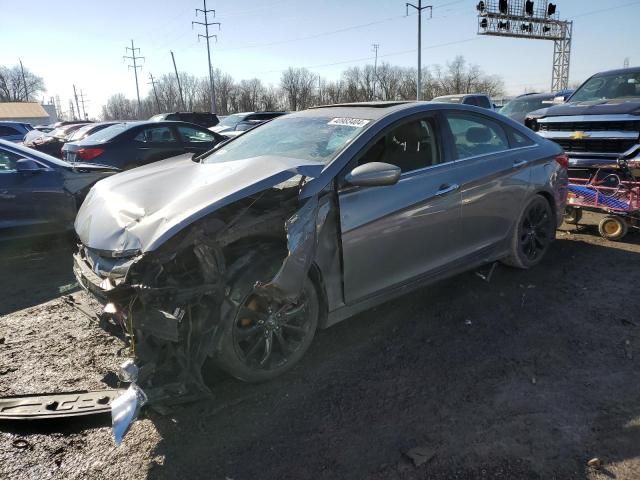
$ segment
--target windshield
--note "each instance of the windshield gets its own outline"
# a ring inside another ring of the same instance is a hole
[[[243,119],[245,115],[239,114],[236,114],[228,116],[221,121],[219,122],[218,127],[224,127],[235,128],[236,125]]]
[[[83,138],[86,133],[87,132],[94,127],[93,123],[82,127],[77,130],[71,134],[68,138],[69,141],[75,141]]]
[[[501,109],[499,113],[506,115],[516,114],[520,113],[525,114],[548,106],[548,101],[553,99],[553,95],[548,97],[528,98],[515,99],[510,101]]]
[[[589,101],[606,100],[629,97],[636,97],[640,96],[640,72],[629,72],[614,74],[597,76],[590,79],[577,90],[569,100],[571,102],[580,102]]]
[[[107,142],[111,140],[121,133],[130,128],[131,124],[124,123],[120,123],[108,127],[93,134],[89,137],[92,143],[103,143]]]
[[[204,163],[222,162],[240,160],[260,156],[272,156],[289,157],[314,162],[327,164],[368,125],[370,120],[351,118],[299,117],[280,117],[238,137],[227,144],[222,146],[204,159]]]

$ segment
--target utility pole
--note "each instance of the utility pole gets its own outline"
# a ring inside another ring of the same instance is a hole
[[[70,98],[69,103],[71,118],[71,120],[76,120],[76,117],[74,109],[73,101]]]
[[[161,112],[159,99],[157,93],[156,87],[155,85],[155,81],[152,74],[150,73],[149,72],[150,82],[147,83],[150,83],[152,86],[155,98],[158,111],[159,114]]]
[[[24,87],[25,97],[25,101],[28,102],[29,98],[28,86],[27,86],[23,65],[21,59],[19,59],[19,61],[21,72],[22,79]]]
[[[205,35],[198,34],[198,41],[201,37],[206,39],[207,45],[207,50],[210,84],[211,106],[211,113],[217,113],[216,109],[215,88],[213,76],[213,71],[211,63],[210,42],[209,43],[210,38],[215,38],[217,43],[217,35],[213,34],[209,35],[209,26],[213,25],[217,25],[220,31],[221,23],[217,22],[208,22],[208,14],[212,13],[215,19],[215,10],[208,10],[206,4],[206,0],[203,0],[204,9],[196,9],[196,17],[198,16],[198,12],[204,13],[204,22],[192,21],[192,29],[194,24],[197,24],[205,26]]]
[[[137,64],[137,60],[145,60],[145,58],[136,53],[136,51],[140,52],[140,49],[134,47],[134,42],[135,41],[131,40],[131,47],[125,47],[125,51],[127,54],[130,49],[132,54],[129,56],[127,55],[123,56],[123,61],[128,59],[133,61],[133,65],[128,65],[128,67],[134,69],[137,96],[138,112],[139,116],[141,109],[141,104],[140,100],[138,80],[137,73],[138,68],[143,68]]]
[[[629,57],[625,57],[623,65],[624,65],[624,68],[629,68],[630,63],[630,59]]]
[[[82,116],[81,115],[79,106],[78,97],[75,84],[74,83],[73,88],[75,101],[76,109],[78,117]]]
[[[186,105],[184,99],[183,92],[177,68],[173,51],[170,51],[172,57],[174,68],[175,73],[178,85],[179,93],[181,101],[183,111],[186,111]]]
[[[421,15],[423,10],[429,9],[430,14],[430,18],[432,18],[432,6],[422,6],[422,0],[418,0],[418,7],[410,3],[406,3],[406,14],[408,17],[408,8],[412,7],[418,11],[418,60],[417,83],[417,93],[416,100],[421,101]]]
[[[372,44],[373,49],[375,53],[374,67],[374,71],[373,92],[373,99],[375,100],[376,96],[375,95],[375,90],[377,78],[377,64],[378,54],[379,44]]]
[[[56,95],[55,98],[56,113],[59,119],[62,119],[63,113],[62,109],[59,95]]]
[[[80,90],[80,102],[82,106],[82,110],[84,119],[87,120],[88,118],[85,108],[85,102],[88,103],[90,102],[87,100],[85,100],[85,96],[81,88]]]

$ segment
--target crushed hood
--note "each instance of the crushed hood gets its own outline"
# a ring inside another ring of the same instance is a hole
[[[324,164],[285,157],[263,156],[233,161],[210,163],[198,163],[191,160],[190,153],[123,172],[100,181],[91,189],[78,213],[75,223],[75,229],[82,243],[91,248],[112,251],[152,251],[190,224],[226,205],[279,184],[297,175],[316,178],[323,170]]]
[[[559,116],[582,115],[604,115],[627,114],[640,114],[640,98],[619,98],[621,99],[602,100],[583,102],[571,102],[537,110],[528,114],[527,116],[540,117]]]

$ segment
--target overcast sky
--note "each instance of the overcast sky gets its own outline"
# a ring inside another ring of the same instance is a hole
[[[202,8],[202,2],[195,0],[110,0],[106,1],[32,0],[27,4],[9,0],[0,1],[0,65],[15,65],[20,57],[25,66],[44,78],[48,91],[46,97],[59,94],[65,109],[75,84],[87,94],[91,115],[97,115],[109,95],[120,92],[135,99],[134,74],[121,59],[132,38],[146,60],[139,75],[141,96],[147,93],[149,72],[156,76],[173,71],[169,49],[174,51],[179,70],[202,76],[207,74],[206,44],[197,40],[198,27],[192,30],[196,7]],[[217,10],[216,20],[222,23],[212,54],[215,67],[229,73],[236,79],[258,77],[266,83],[278,84],[281,71],[289,66],[306,67],[328,79],[335,79],[346,67],[373,63],[372,43],[380,44],[379,60],[409,67],[417,64],[417,17],[405,17],[405,0],[209,0],[207,7]],[[476,0],[425,0],[424,4],[433,4],[433,19],[423,21],[423,65],[444,64],[460,54],[486,72],[503,76],[508,94],[518,94],[526,88],[544,91],[550,89],[553,42],[477,36]],[[622,67],[625,57],[630,57],[632,66],[640,63],[637,34],[640,23],[640,0],[556,0],[560,17],[574,20],[574,36],[571,63],[571,82],[578,81],[597,71]]]

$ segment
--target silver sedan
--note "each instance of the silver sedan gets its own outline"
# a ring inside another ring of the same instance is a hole
[[[566,204],[567,160],[560,147],[515,122],[485,109],[460,105],[406,102],[383,102],[319,107],[277,118],[200,156],[184,155],[128,171],[99,182],[88,195],[74,223],[82,245],[75,256],[75,272],[80,283],[106,305],[105,314],[115,317],[134,343],[137,363],[149,365],[148,384],[183,385],[174,391],[207,391],[199,371],[208,356],[237,378],[248,381],[268,380],[291,368],[307,350],[316,331],[421,286],[494,261],[525,269],[539,264],[554,238]]]

